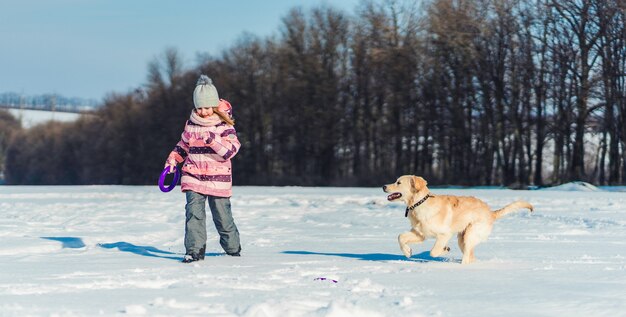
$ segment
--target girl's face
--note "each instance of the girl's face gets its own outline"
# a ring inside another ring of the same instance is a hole
[[[206,118],[213,115],[214,113],[214,109],[210,107],[208,108],[196,108],[196,112],[200,117],[205,118]]]

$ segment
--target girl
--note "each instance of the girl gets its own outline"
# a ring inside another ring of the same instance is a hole
[[[232,116],[232,108],[229,102],[218,97],[218,93],[210,78],[205,75],[201,75],[194,91],[193,98],[195,108],[186,124],[180,140],[167,158],[165,166],[169,168],[169,173],[173,172],[176,164],[183,163],[182,170],[181,189],[186,195],[186,205],[185,242],[186,254],[182,262],[188,263],[204,259],[205,255],[207,238],[205,205],[207,200],[211,211],[214,224],[220,236],[220,244],[227,254],[233,256],[240,256],[241,249],[238,229],[235,224],[231,211],[230,198],[232,194],[232,182],[231,159],[238,151],[241,145],[237,137]]]

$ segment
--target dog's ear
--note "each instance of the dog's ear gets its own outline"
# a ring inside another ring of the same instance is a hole
[[[423,189],[427,184],[426,180],[425,180],[421,177],[416,176],[412,176],[410,180],[411,184],[411,190],[415,193],[416,193]]]

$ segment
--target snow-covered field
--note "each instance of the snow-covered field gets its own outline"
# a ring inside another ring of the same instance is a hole
[[[409,260],[402,256],[396,241],[397,235],[409,228],[402,204],[386,202],[386,195],[378,188],[236,187],[232,200],[234,216],[242,237],[242,258],[223,256],[216,233],[209,219],[208,258],[196,264],[182,264],[183,242],[184,196],[178,190],[165,194],[156,187],[108,186],[56,186],[26,187],[0,186],[0,316],[276,316],[626,316],[626,193],[601,191],[522,191],[483,189],[436,189],[434,193],[478,196],[495,209],[517,199],[524,199],[535,205],[535,213],[516,213],[497,221],[490,239],[476,249],[477,262],[467,266],[460,265],[461,253],[455,242],[450,244],[451,253],[441,258],[430,258],[428,252],[434,241],[414,246],[414,256]]]
[[[39,124],[54,120],[55,121],[65,122],[69,122],[77,120],[81,115],[76,113],[56,112],[32,110],[8,109],[9,112],[19,120],[24,128],[30,128],[38,124]]]

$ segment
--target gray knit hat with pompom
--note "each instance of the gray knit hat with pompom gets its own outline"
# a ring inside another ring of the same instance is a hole
[[[201,108],[218,107],[219,103],[219,98],[217,90],[213,84],[211,79],[206,75],[201,75],[197,82],[193,95],[193,99],[195,108]]]

